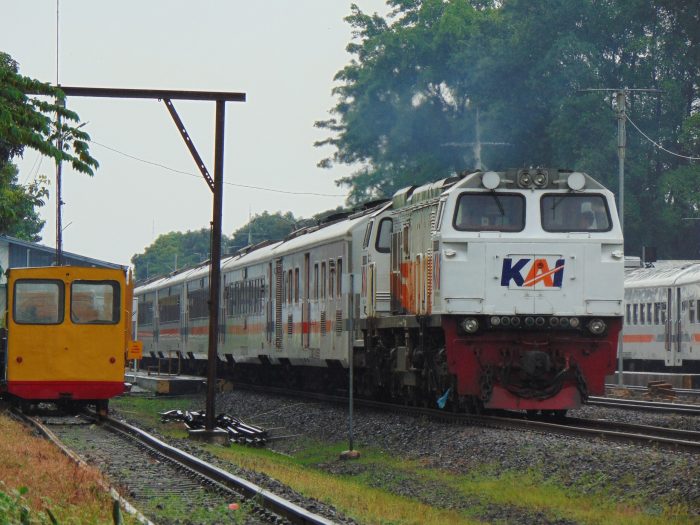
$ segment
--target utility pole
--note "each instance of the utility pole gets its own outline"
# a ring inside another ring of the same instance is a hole
[[[661,93],[663,90],[647,88],[637,89],[632,89],[624,88],[592,88],[579,90],[585,92],[591,92],[595,91],[612,92],[615,96],[618,127],[618,214],[621,230],[624,238],[624,170],[626,143],[626,132],[625,125],[627,117],[626,115],[627,93],[634,92]],[[622,343],[622,337],[620,337],[618,343],[618,385],[623,385],[623,366]]]

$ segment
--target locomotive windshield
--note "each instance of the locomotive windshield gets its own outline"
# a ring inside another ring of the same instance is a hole
[[[610,213],[604,196],[595,194],[551,194],[542,196],[541,203],[542,226],[545,231],[552,232],[572,232],[580,231],[605,232],[611,229]]]
[[[524,230],[524,221],[525,199],[521,194],[505,194],[493,192],[491,193],[464,193],[460,196],[456,207],[454,219],[454,228],[463,231],[498,231],[516,232]]]

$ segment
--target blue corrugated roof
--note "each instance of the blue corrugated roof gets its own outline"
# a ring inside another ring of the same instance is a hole
[[[50,247],[16,238],[11,236],[0,234],[0,242],[6,242],[10,244],[27,248],[38,251],[52,254],[55,253],[55,248]],[[121,265],[84,256],[64,251],[62,256],[84,263],[84,264],[117,269],[126,269],[129,267]]]

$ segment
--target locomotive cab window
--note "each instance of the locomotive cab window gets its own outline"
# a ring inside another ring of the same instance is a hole
[[[491,231],[518,232],[524,230],[525,216],[525,198],[519,194],[505,194],[492,192],[490,193],[464,193],[459,196],[453,220],[453,225],[456,230],[465,231]]]
[[[378,252],[383,253],[389,253],[391,246],[391,237],[393,225],[393,220],[390,218],[383,218],[379,224],[375,247]]]
[[[120,316],[120,287],[116,281],[74,281],[71,285],[71,319],[74,324],[115,324],[119,322]],[[178,317],[179,315],[179,300],[178,302]]]
[[[549,232],[606,232],[611,230],[612,226],[609,210],[605,196],[597,194],[549,194],[543,196],[541,200],[541,214],[542,228]]]
[[[64,319],[64,285],[62,281],[48,280],[34,280],[24,279],[15,281],[14,292],[13,319],[16,324],[61,324]]]

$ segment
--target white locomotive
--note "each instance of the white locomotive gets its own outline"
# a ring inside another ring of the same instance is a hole
[[[553,169],[471,173],[396,192],[394,199],[316,227],[301,229],[283,241],[248,248],[222,262],[222,292],[219,355],[237,373],[261,380],[326,388],[347,385],[347,368],[353,359],[357,389],[362,395],[433,404],[436,400],[460,406],[554,411],[579,406],[588,393],[603,393],[605,376],[613,371],[623,311],[623,242],[612,194],[586,174]],[[144,353],[153,357],[176,356],[194,363],[206,357],[208,274],[204,266],[138,287],[138,337],[144,341]]]

